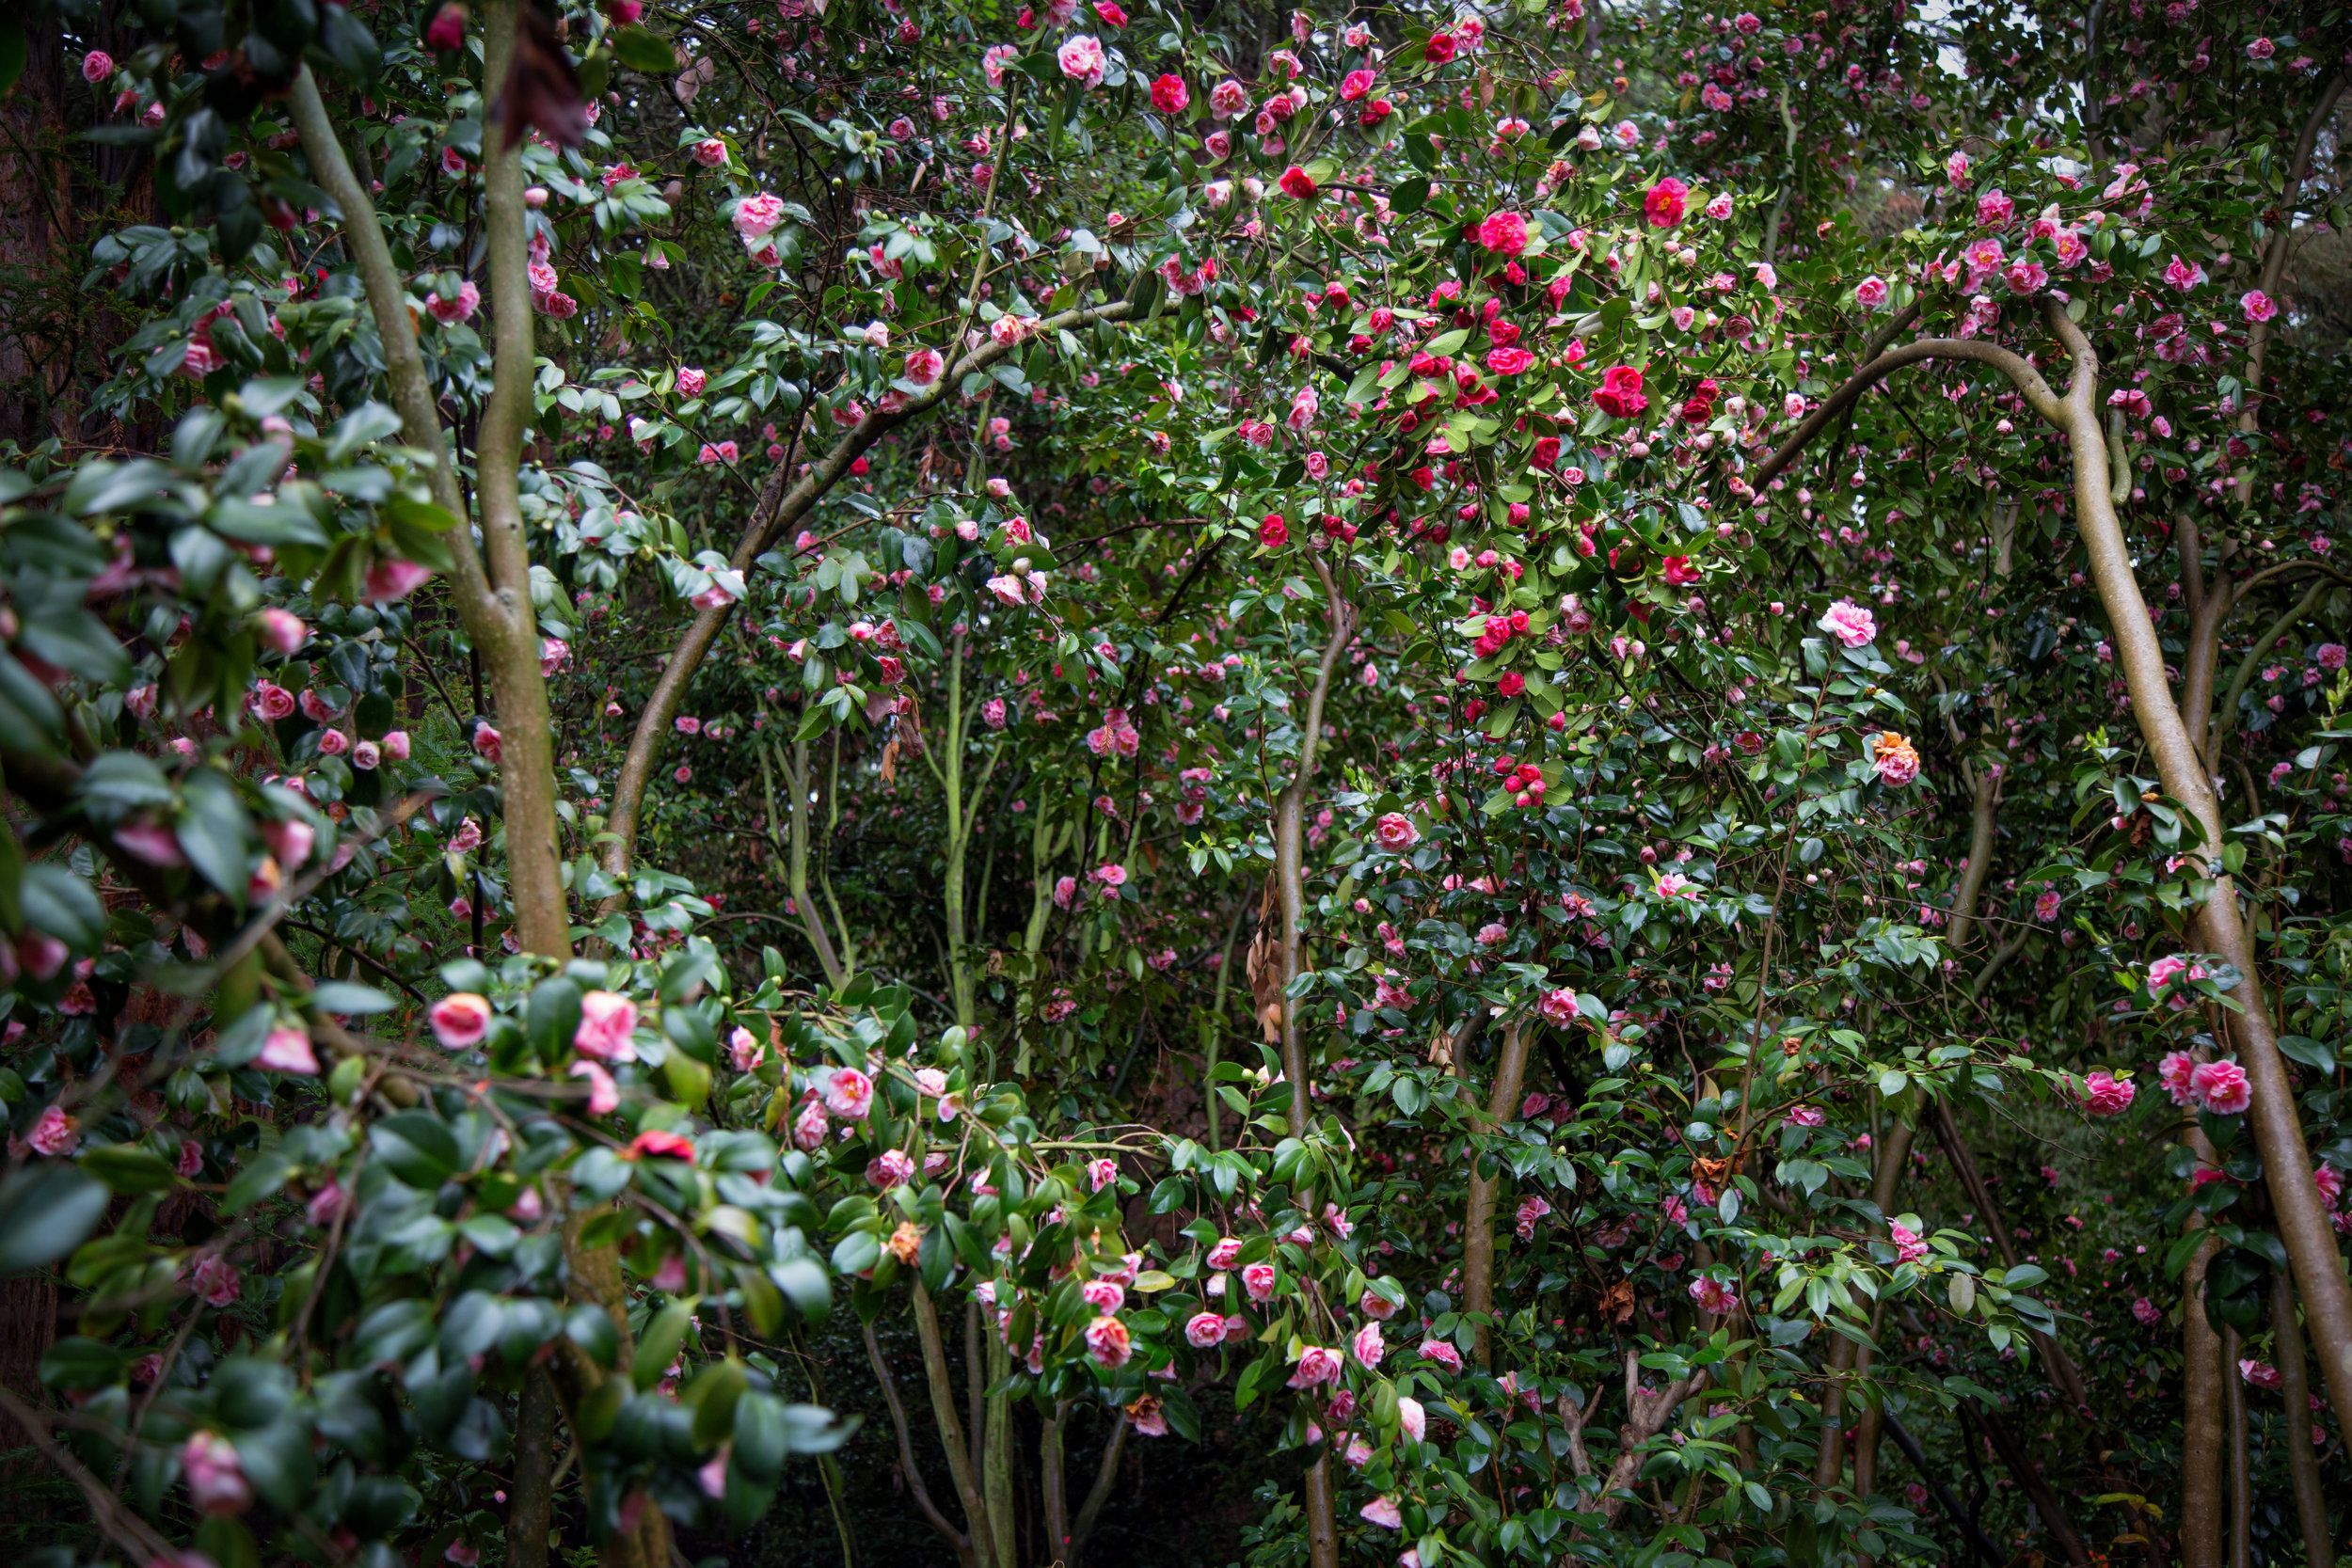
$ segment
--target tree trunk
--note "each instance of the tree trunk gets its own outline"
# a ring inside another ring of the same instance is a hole
[[[1519,1098],[1528,1053],[1529,1030],[1517,1022],[1504,1026],[1491,1088],[1483,1117],[1473,1113],[1464,1231],[1464,1310],[1475,1320],[1493,1313],[1494,1248],[1493,1217],[1501,1169],[1492,1177],[1482,1174],[1478,1144],[1480,1137],[1510,1118]],[[1480,1367],[1491,1366],[1490,1328],[1483,1322],[1475,1323],[1473,1354]],[[1457,1058],[1456,1068],[1467,1077],[1467,1065]]]
[[[2293,1281],[2285,1271],[2275,1271],[2272,1298],[2274,1350],[2281,1378],[2280,1394],[2284,1409],[2283,1437],[2306,1557],[2306,1568],[2333,1568],[2334,1557],[2328,1506],[2317,1456],[2309,1438],[2309,1387],[2302,1330]]]
[[[2194,1254],[2184,1276],[2184,1334],[2181,1545],[2183,1568],[2222,1568],[2224,1407],[2220,1338],[2203,1314],[2203,1276],[2216,1244],[2208,1238]],[[2201,1216],[2192,1216],[2192,1224],[2201,1224]]]

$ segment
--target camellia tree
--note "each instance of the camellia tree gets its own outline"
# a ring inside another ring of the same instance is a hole
[[[0,501],[8,1160],[0,1264],[47,1283],[38,1378],[0,1405],[91,1514],[89,1552],[165,1562],[673,1560],[755,1525],[810,1470],[845,1563],[885,1511],[843,1461],[879,1451],[943,1555],[977,1568],[1081,1561],[1146,1441],[1216,1432],[1260,1507],[1229,1551],[1257,1563],[1915,1560],[2332,1560],[2352,1362],[2342,1085],[2347,579],[2329,555],[2345,433],[2330,331],[2344,23],[2249,6],[1591,11],[1581,2],[1361,12],[867,6],[161,5],[8,22],[0,73],[47,120],[8,170],[26,192],[113,179],[121,212],[58,250],[97,344],[27,378]],[[8,352],[40,364],[57,321],[26,309]]]

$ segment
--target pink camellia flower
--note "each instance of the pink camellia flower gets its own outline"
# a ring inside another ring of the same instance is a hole
[[[329,728],[321,732],[318,736],[318,751],[322,755],[342,756],[350,747],[350,738],[343,731]]]
[[[825,1107],[834,1114],[850,1120],[861,1120],[868,1112],[874,1094],[874,1083],[864,1071],[850,1068],[835,1069],[828,1077],[823,1089]]]
[[[1295,1390],[1309,1389],[1325,1384],[1338,1381],[1343,1373],[1343,1360],[1340,1353],[1329,1348],[1309,1345],[1302,1349],[1287,1386]]]
[[[730,1034],[728,1045],[730,1060],[738,1072],[751,1072],[764,1061],[767,1046],[745,1029],[738,1025]]]
[[[1057,50],[1057,61],[1064,75],[1089,88],[1099,86],[1104,78],[1105,55],[1102,43],[1091,35],[1078,34],[1069,39]]]
[[[470,319],[478,310],[481,297],[478,286],[470,280],[461,281],[454,298],[447,298],[436,292],[428,296],[427,312],[443,326],[454,326]]]
[[[1423,1340],[1417,1348],[1422,1356],[1441,1366],[1451,1372],[1459,1373],[1464,1363],[1458,1350],[1450,1341],[1433,1337]]]
[[[2333,672],[2344,668],[2347,660],[2347,650],[2344,644],[2332,642],[2319,644],[2313,651],[2313,659],[2323,669]]]
[[[1368,1501],[1359,1511],[1360,1516],[1374,1525],[1390,1529],[1401,1528],[1403,1520],[1397,1502],[1391,1497],[1384,1495]]]
[[[364,581],[364,594],[373,603],[395,602],[405,598],[435,575],[429,568],[405,560],[386,559],[379,561],[367,571]]]
[[[474,727],[471,738],[471,747],[477,753],[495,766],[502,760],[502,736],[499,731],[485,721],[478,721]]]
[[[297,1027],[284,1026],[271,1030],[255,1060],[259,1066],[273,1070],[302,1076],[315,1076],[320,1069],[307,1031]]]
[[[1080,1291],[1082,1299],[1104,1314],[1114,1314],[1123,1306],[1125,1290],[1116,1279],[1099,1278],[1086,1282]]]
[[[1350,1351],[1358,1363],[1369,1370],[1376,1369],[1385,1354],[1385,1349],[1378,1322],[1365,1323],[1351,1338]]]
[[[628,998],[607,990],[592,990],[582,997],[580,1020],[572,1041],[575,1050],[582,1055],[608,1062],[626,1062],[637,1058],[631,1038],[638,1021],[637,1006]]]
[[[2186,1108],[2193,1102],[2191,1080],[2197,1064],[2187,1053],[2177,1051],[2166,1054],[2158,1066],[2158,1079],[2176,1107]]]
[[[1174,74],[1163,74],[1152,82],[1150,94],[1151,101],[1155,110],[1164,115],[1172,116],[1182,113],[1189,104],[1189,93],[1187,86],[1182,77]]]
[[[1363,98],[1370,92],[1375,80],[1375,73],[1368,69],[1359,69],[1346,73],[1341,84],[1340,96],[1345,102],[1355,102]]]
[[[704,370],[693,367],[681,367],[676,374],[675,385],[677,393],[682,397],[691,399],[700,396],[707,385],[707,377]]]
[[[94,86],[107,80],[113,73],[114,62],[109,55],[103,51],[91,51],[84,56],[80,69],[86,82]]]
[[[910,352],[904,358],[903,378],[925,388],[935,384],[944,372],[945,361],[940,352],[934,348],[923,347]]]
[[[258,630],[263,645],[279,655],[292,656],[309,640],[309,627],[300,618],[278,607],[267,607],[257,613]]]
[[[2153,961],[2150,966],[2148,976],[2149,989],[2152,996],[2161,992],[2177,978],[2191,982],[2211,977],[2205,967],[2183,955],[2168,955]],[[2195,993],[2185,984],[2175,988],[2169,1001],[2172,1011],[2186,1011]]]
[[[724,141],[717,137],[707,137],[697,141],[693,150],[693,157],[698,164],[707,167],[724,166],[729,162],[729,152]]]
[[[2250,323],[2265,323],[2274,319],[2278,312],[2277,304],[2261,289],[2249,290],[2241,296],[2240,305],[2246,320]]]
[[[485,1037],[492,1014],[492,1008],[486,998],[472,992],[457,992],[440,999],[430,1009],[428,1017],[437,1039],[445,1049],[470,1049]]]
[[[1672,228],[1680,222],[1685,214],[1689,187],[1679,179],[1668,177],[1656,182],[1645,195],[1644,209],[1646,219],[1652,227],[1661,229]]]
[[[733,225],[747,247],[756,249],[783,219],[785,205],[781,198],[770,193],[763,192],[742,199],[737,203],[732,214]]]
[[[112,836],[118,845],[135,858],[148,864],[167,868],[185,867],[188,863],[173,829],[156,823],[132,822],[115,830]]]
[[[1240,1275],[1248,1296],[1254,1303],[1262,1304],[1271,1299],[1277,1276],[1275,1267],[1270,1263],[1261,1261],[1241,1268]]]
[[[1116,1161],[1108,1158],[1100,1158],[1089,1163],[1087,1169],[1091,1192],[1100,1193],[1116,1182],[1118,1176],[1118,1165]]]
[[[405,761],[410,757],[410,739],[405,731],[395,730],[387,733],[382,738],[381,743],[384,754],[395,760]]]
[[[2313,1168],[2313,1183],[2326,1207],[2332,1209],[2338,1207],[2344,1186],[2344,1177],[2332,1166],[2323,1163]]]
[[[2132,1314],[2141,1324],[2152,1326],[2162,1317],[2161,1310],[2149,1299],[2143,1296],[2136,1299],[2131,1306]]]
[[[1424,1440],[1426,1430],[1426,1415],[1424,1407],[1415,1399],[1400,1397],[1397,1402],[1399,1424],[1406,1436],[1416,1443]]]
[[[2282,1385],[2282,1375],[2275,1367],[2251,1358],[2239,1360],[2238,1365],[2242,1379],[2249,1384],[2266,1390],[2276,1390]]]
[[[1882,308],[1889,297],[1888,286],[1883,278],[1873,275],[1865,278],[1855,288],[1856,302],[1867,309],[1875,309]]]
[[[191,1275],[191,1288],[198,1296],[215,1308],[226,1308],[241,1298],[241,1281],[238,1270],[216,1253],[207,1253],[198,1262]]]
[[[1279,188],[1288,196],[1301,200],[1316,196],[1318,188],[1313,179],[1300,166],[1295,165],[1287,167],[1279,182]]]
[[[1233,119],[1246,114],[1250,106],[1250,100],[1248,91],[1238,81],[1229,78],[1211,89],[1210,105],[1214,114],[1221,119]]]
[[[1486,249],[1503,256],[1515,257],[1523,253],[1529,239],[1527,221],[1523,214],[1516,211],[1504,210],[1492,213],[1480,222],[1477,230],[1478,243]]]
[[[274,723],[292,716],[296,710],[296,700],[292,693],[271,682],[261,681],[247,697],[247,706],[265,722]]]
[[[2021,258],[2011,262],[2003,273],[2004,281],[2011,293],[2023,295],[2032,293],[2046,286],[2048,279],[2047,270],[2041,263]]]
[[[1877,633],[1875,619],[1871,611],[1849,599],[1840,599],[1833,604],[1823,614],[1819,624],[1820,628],[1833,634],[1845,647],[1857,648],[1872,642]]]
[[[1916,776],[1920,767],[1920,755],[1904,736],[1891,732],[1885,732],[1874,736],[1873,764],[1880,779],[1891,786],[1899,787],[1909,784]]]
[[[56,1105],[52,1103],[43,1110],[26,1141],[32,1151],[47,1157],[61,1157],[72,1152],[79,1141],[76,1121]]]
[[[2086,1113],[2094,1117],[2106,1117],[2122,1114],[2133,1101],[2136,1092],[2132,1084],[2103,1071],[2090,1074],[2085,1082],[2084,1098]]]
[[[911,1157],[902,1150],[894,1148],[883,1151],[868,1164],[866,1174],[869,1183],[879,1189],[887,1190],[902,1184],[912,1177],[914,1167]]]
[[[1195,1315],[1187,1321],[1184,1330],[1187,1342],[1196,1349],[1210,1349],[1220,1343],[1224,1336],[1224,1318],[1215,1311],[1204,1311]]]
[[[1900,1262],[1909,1263],[1922,1261],[1928,1255],[1929,1249],[1923,1238],[1899,1222],[1892,1222],[1890,1226],[1890,1237],[1896,1245]]]
[[[2240,1115],[2248,1109],[2251,1096],[2250,1084],[2245,1071],[2233,1061],[2201,1063],[2191,1070],[2189,1091],[2203,1110],[2216,1115]]]
[[[2190,292],[2206,281],[2206,273],[2201,264],[2188,262],[2174,254],[2165,270],[2164,276],[2167,283],[2183,293]]]
[[[244,1513],[254,1501],[251,1487],[244,1475],[237,1451],[228,1439],[207,1431],[198,1431],[183,1444],[180,1457],[192,1501],[202,1513],[228,1518]]]
[[[1422,836],[1413,822],[1405,814],[1392,812],[1382,815],[1375,822],[1375,834],[1382,847],[1393,853],[1401,853],[1419,843]]]
[[[2276,46],[2273,40],[2266,37],[2258,37],[2248,43],[2246,51],[2249,58],[2257,60],[2267,60],[2275,55]]]
[[[2013,220],[2015,209],[2014,202],[1996,187],[1982,194],[1977,202],[1977,220],[1979,226],[1991,228],[2005,228]]]
[[[587,1079],[590,1085],[588,1111],[593,1116],[606,1116],[616,1110],[619,1102],[616,1084],[608,1071],[595,1061],[580,1060],[572,1065],[568,1076]]]
[[[1579,1015],[1576,994],[1572,988],[1563,987],[1547,992],[1539,999],[1538,1011],[1543,1018],[1556,1026],[1565,1027],[1576,1022]]]
[[[1221,1239],[1209,1249],[1204,1260],[1211,1270],[1220,1272],[1232,1270],[1236,1261],[1243,1243],[1238,1239],[1228,1237]]]
[[[1090,1356],[1104,1369],[1116,1369],[1125,1364],[1132,1355],[1132,1342],[1127,1326],[1117,1317],[1102,1316],[1093,1321],[1085,1331],[1085,1338]]]
[[[1692,1281],[1689,1288],[1689,1293],[1704,1311],[1720,1315],[1732,1310],[1738,1304],[1738,1294],[1726,1284],[1709,1275],[1702,1275]]]
[[[1090,879],[1097,881],[1108,888],[1115,889],[1124,885],[1128,879],[1128,873],[1123,865],[1110,862],[1098,867],[1089,876]]]
[[[196,1140],[183,1138],[174,1169],[180,1176],[193,1178],[201,1172],[204,1157],[203,1146]]]
[[[1968,182],[1970,165],[1965,153],[1956,150],[1947,157],[1945,166],[1947,181],[1955,186],[1963,185]]]

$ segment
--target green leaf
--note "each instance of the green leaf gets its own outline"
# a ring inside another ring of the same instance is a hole
[[[0,1277],[44,1267],[71,1254],[88,1236],[107,1208],[111,1196],[106,1184],[71,1163],[27,1166],[0,1184]]]
[[[620,29],[612,37],[613,51],[619,62],[631,70],[649,75],[668,75],[679,70],[676,50],[668,40],[642,25],[630,25]]]
[[[425,1111],[411,1109],[382,1119],[370,1129],[371,1142],[375,1153],[400,1180],[411,1187],[430,1192],[457,1173],[462,1158],[454,1136],[444,1121]]]
[[[178,1180],[174,1168],[152,1150],[135,1144],[92,1147],[85,1151],[81,1163],[83,1168],[105,1182],[112,1191],[120,1194],[134,1194],[169,1189]]]

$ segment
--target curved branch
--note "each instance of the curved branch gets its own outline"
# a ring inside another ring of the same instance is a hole
[[[2340,1408],[2352,1407],[2352,1284],[2344,1277],[2332,1227],[2308,1173],[2312,1164],[2295,1096],[2282,1061],[2250,933],[2232,877],[2216,862],[2224,826],[2213,784],[2168,689],[2163,654],[2136,577],[2131,552],[2107,494],[2106,460],[2096,412],[2098,361],[2088,338],[2053,299],[2047,316],[2075,365],[2067,398],[2055,421],[2069,436],[2074,464],[2076,520],[2122,664],[2135,719],[2166,791],[2197,818],[2202,843],[2191,852],[2192,863],[2212,875],[2212,887],[2195,915],[2203,942],[2242,976],[2228,1016],[2228,1031],[2254,1089],[2249,1120],[2296,1287],[2303,1296],[2328,1397]]]
[[[2022,356],[1993,343],[1976,340],[1923,339],[1884,352],[1867,362],[1823,402],[1747,480],[1751,486],[1759,488],[1788,467],[1802,450],[1856,403],[1863,394],[1894,371],[1932,358],[1968,360],[1991,366],[2008,376],[2035,409],[2055,423],[2060,423],[2059,400],[2037,371]]]
[[[2217,741],[2233,727],[2236,709],[2261,661],[2269,649],[2310,612],[2331,585],[2325,578],[2313,583],[2295,605],[2280,617],[2247,652],[2220,705],[2208,717],[2201,749],[2209,769],[2217,758]]]
[[[1004,360],[1019,344],[990,341],[959,359],[930,387],[896,412],[869,411],[774,502],[768,494],[781,487],[785,468],[779,465],[729,564],[737,571],[745,570],[816,507],[866,451],[892,431],[917,419],[943,403],[962,378]],[[632,862],[643,797],[675,714],[693,677],[736,607],[732,603],[700,610],[669,657],[635,728],[612,796],[602,863],[607,876],[624,877]],[[1036,330],[1039,336],[1131,316],[1136,306],[1131,298],[1076,309],[1046,318]],[[622,907],[622,895],[616,894],[598,910],[601,916]]]

